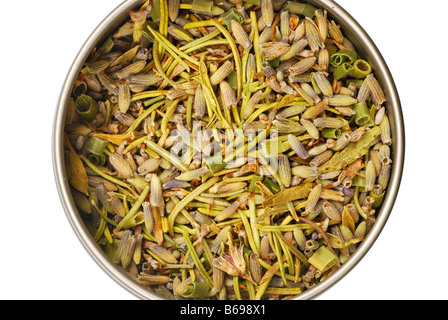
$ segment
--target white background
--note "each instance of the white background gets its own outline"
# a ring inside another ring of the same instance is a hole
[[[0,188],[0,299],[109,299],[138,300],[102,271],[84,249],[69,225],[58,196],[52,166],[52,128],[59,93],[66,75],[81,46],[93,30],[107,14],[120,4],[121,0],[78,0],[74,2],[50,0],[5,1],[0,2]],[[401,99],[405,119],[407,143],[405,169],[401,188],[392,214],[377,242],[355,269],[318,299],[420,299],[448,299],[448,274],[446,270],[448,259],[446,229],[448,218],[446,183],[447,177],[446,145],[448,110],[446,98],[448,86],[446,78],[448,74],[446,44],[448,2],[440,0],[417,1],[413,0],[338,0],[340,4],[364,27],[381,51],[394,77]]]

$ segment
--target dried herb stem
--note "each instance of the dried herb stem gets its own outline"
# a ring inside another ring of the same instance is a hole
[[[194,263],[194,264],[200,273],[201,275],[211,288],[213,288],[213,281],[203,265],[190,239],[189,234],[182,229],[177,227],[174,227],[174,231],[178,233],[182,234],[189,251],[188,251],[193,259]]]
[[[161,64],[160,55],[159,50],[157,49],[159,45],[159,41],[155,40],[153,46],[153,58],[154,64],[156,68],[159,75],[168,83],[172,86],[172,87],[177,88],[176,84],[167,76]]]
[[[132,188],[130,185],[124,182],[105,173],[99,169],[83,155],[79,155],[80,159],[82,160],[96,173],[107,180],[118,185],[131,190]]]
[[[242,68],[240,55],[235,42],[233,38],[227,30],[219,23],[214,20],[211,20],[212,24],[219,30],[221,31],[221,32],[228,41],[232,51],[235,62],[235,66],[237,74],[237,100],[239,100],[241,96],[243,83],[242,82]]]
[[[192,201],[203,192],[207,190],[221,179],[218,177],[214,177],[202,184],[189,194],[180,201],[175,207],[170,214],[168,218],[168,225],[170,234],[173,235],[174,225],[174,221],[176,217],[186,205]]]
[[[127,134],[134,132],[144,119],[145,119],[153,112],[158,109],[165,104],[165,101],[160,101],[156,103],[155,103],[138,117],[133,123],[126,131]],[[161,96],[160,96],[157,98],[162,100],[165,99],[165,96],[163,95]]]
[[[132,207],[126,215],[118,224],[115,229],[115,233],[121,230],[130,220],[134,218],[134,217],[140,210],[142,205],[150,191],[150,187],[149,185],[144,188],[144,189]]]
[[[300,252],[300,251],[284,238],[282,234],[278,231],[274,231],[274,232],[278,238],[290,251],[292,253],[307,267],[309,266],[309,264],[308,260],[304,254]]]
[[[189,168],[184,165],[180,160],[172,155],[165,149],[161,147],[160,146],[149,139],[146,139],[145,142],[152,150],[171,163],[175,166],[180,170],[184,172],[189,171]]]

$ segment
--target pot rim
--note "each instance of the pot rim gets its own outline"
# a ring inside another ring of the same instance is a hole
[[[160,296],[139,284],[110,260],[95,242],[86,228],[78,212],[73,200],[65,171],[63,149],[63,142],[65,115],[68,103],[74,83],[81,68],[94,46],[108,34],[114,30],[118,23],[123,22],[129,11],[145,0],[125,0],[108,15],[97,27],[83,45],[71,66],[67,75],[60,94],[54,119],[52,141],[52,155],[54,175],[60,199],[67,217],[72,228],[85,249],[99,266],[114,280],[125,289],[140,299],[149,300],[163,300]],[[383,204],[374,225],[365,239],[346,263],[324,281],[318,285],[293,298],[292,300],[305,300],[314,299],[336,284],[354,268],[371,248],[382,231],[392,211],[399,189],[403,172],[405,151],[405,136],[403,116],[399,96],[391,74],[383,57],[370,37],[352,16],[333,0],[308,0],[308,2],[328,11],[329,16],[333,17],[343,28],[347,30],[363,44],[362,50],[366,50],[378,77],[388,97],[387,109],[391,120],[394,143],[392,147],[394,163],[388,188]]]

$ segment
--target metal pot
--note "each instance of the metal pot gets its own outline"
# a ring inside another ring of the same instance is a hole
[[[391,74],[381,54],[369,36],[356,21],[343,8],[333,1],[329,0],[308,0],[310,4],[327,10],[330,17],[339,23],[345,36],[351,41],[358,51],[373,67],[377,78],[383,87],[388,100],[386,105],[391,125],[392,135],[394,142],[392,146],[392,156],[393,164],[389,186],[375,224],[368,235],[357,250],[345,264],[323,282],[293,299],[306,300],[313,299],[337,283],[356,266],[373,245],[380,234],[392,211],[398,193],[403,171],[405,148],[405,140],[403,116],[399,97]],[[67,76],[61,92],[54,120],[53,139],[53,158],[54,172],[60,197],[68,219],[75,233],[85,248],[91,256],[105,272],[121,286],[140,299],[158,300],[163,299],[150,290],[138,284],[125,272],[111,261],[97,245],[86,228],[82,220],[72,197],[65,170],[63,147],[63,140],[65,117],[69,100],[73,86],[83,64],[94,47],[127,19],[129,11],[142,4],[144,0],[126,0],[105,18],[93,32],[79,52]]]

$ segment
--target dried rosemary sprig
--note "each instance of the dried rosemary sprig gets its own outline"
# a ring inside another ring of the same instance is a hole
[[[384,92],[369,63],[361,57],[326,11],[305,3],[267,1],[221,2],[195,0],[191,3],[169,0],[149,1],[130,12],[129,21],[115,31],[101,47],[96,48],[81,71],[74,88],[67,119],[65,140],[67,176],[78,208],[94,239],[116,263],[126,270],[141,284],[178,299],[283,299],[300,294],[322,281],[347,261],[370,230],[387,190],[392,167],[391,148],[393,141]]]

